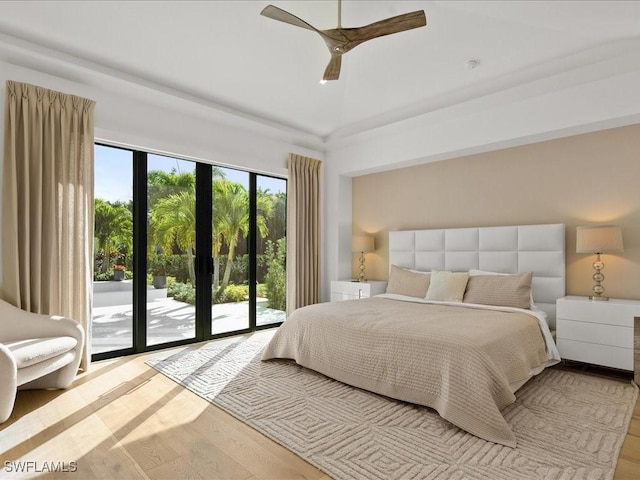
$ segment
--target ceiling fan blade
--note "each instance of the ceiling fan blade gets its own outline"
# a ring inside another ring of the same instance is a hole
[[[416,28],[426,26],[426,17],[424,11],[420,10],[392,17],[357,28],[341,28],[340,23],[340,1],[339,3],[339,15],[338,28],[325,30],[319,30],[300,18],[286,11],[272,5],[268,5],[261,11],[261,15],[272,19],[316,32],[323,38],[331,54],[331,59],[324,72],[323,81],[338,80],[340,73],[342,55],[365,41],[375,38]]]
[[[351,42],[363,42],[367,40],[379,37],[425,26],[426,24],[426,17],[423,10],[416,11],[388,18],[362,27],[350,29],[343,29]]]
[[[317,29],[308,23],[292,14],[286,11],[272,5],[268,5],[261,11],[261,15],[279,21],[303,28],[311,30],[320,33]]]
[[[332,54],[331,59],[324,72],[323,81],[333,80],[337,80],[339,77],[341,65],[341,61],[342,55],[340,54]]]

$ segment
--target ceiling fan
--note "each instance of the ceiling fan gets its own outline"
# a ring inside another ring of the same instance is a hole
[[[340,72],[342,55],[363,42],[379,37],[412,29],[425,26],[426,20],[424,11],[420,10],[392,17],[357,28],[342,28],[341,19],[342,1],[338,0],[338,25],[336,29],[319,30],[303,20],[288,12],[272,5],[268,5],[262,10],[261,15],[276,20],[316,32],[323,38],[331,54],[331,58],[325,70],[322,83],[331,80],[338,80]]]

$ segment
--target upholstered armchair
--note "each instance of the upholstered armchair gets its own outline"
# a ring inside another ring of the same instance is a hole
[[[45,389],[50,388],[63,389],[69,387],[75,378],[81,358],[85,335],[82,327],[78,322],[65,317],[36,314],[24,311],[0,299],[0,424],[8,419],[14,406],[17,389]]]

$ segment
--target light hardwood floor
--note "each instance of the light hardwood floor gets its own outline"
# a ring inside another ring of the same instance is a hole
[[[329,480],[328,476],[286,449],[147,366],[144,362],[149,354],[135,356],[94,363],[89,373],[81,375],[70,390],[62,391],[22,391],[18,393],[16,405],[10,420],[0,426],[0,469],[9,462],[14,471],[18,461],[33,461],[30,476],[0,471],[0,478],[129,479],[262,479],[266,480],[295,479]],[[639,401],[619,459],[615,479],[640,479],[640,403]],[[77,462],[76,473],[36,474],[35,469],[43,470],[44,462]]]

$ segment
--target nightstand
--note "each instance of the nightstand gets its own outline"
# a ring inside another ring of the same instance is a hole
[[[362,282],[347,280],[331,281],[331,302],[336,301],[366,298],[386,292],[387,282],[383,281],[372,281]]]
[[[557,345],[562,358],[598,365],[633,371],[634,367],[634,317],[640,315],[640,301],[633,300],[613,299],[606,301],[592,301],[587,297],[567,296],[557,300],[556,323]]]

